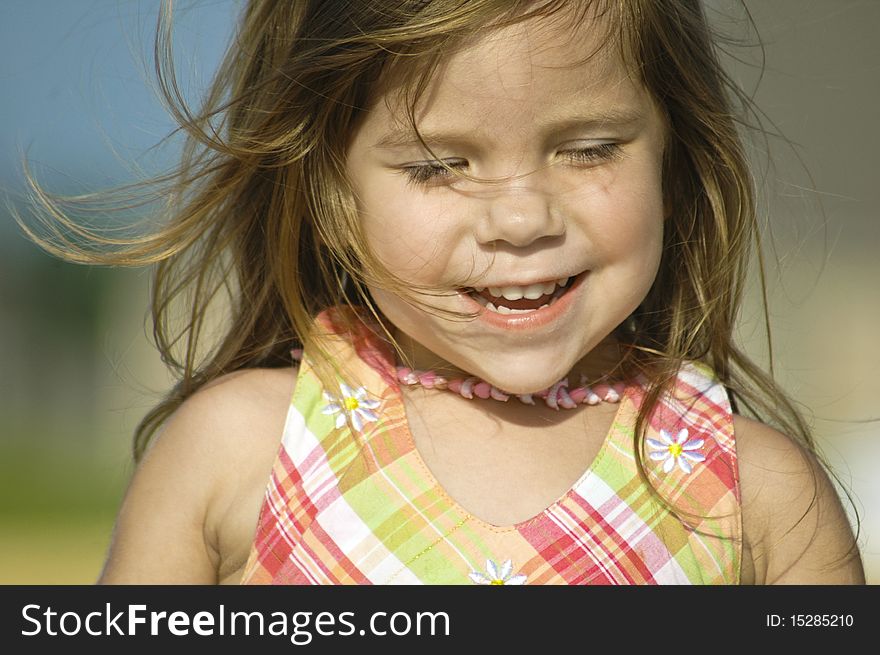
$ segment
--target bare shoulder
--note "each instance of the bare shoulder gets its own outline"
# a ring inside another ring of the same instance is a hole
[[[864,573],[849,521],[830,478],[813,453],[789,436],[762,423],[735,414],[733,420],[736,437],[742,496],[744,538],[754,564],[755,581],[760,584],[864,584]]]
[[[228,374],[206,385],[182,404],[155,438],[135,472],[119,513],[110,550],[100,583],[213,583],[223,581],[230,567],[236,568],[256,525],[261,498],[278,448],[296,377],[295,368],[281,369],[251,369]]]

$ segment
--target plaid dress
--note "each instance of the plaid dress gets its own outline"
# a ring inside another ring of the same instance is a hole
[[[611,427],[593,463],[565,495],[534,517],[511,526],[494,526],[471,515],[447,495],[423,462],[410,434],[390,348],[367,329],[348,335],[336,325],[336,309],[319,314],[318,325],[332,336],[332,356],[344,375],[337,388],[325,389],[313,371],[308,347],[302,360],[281,443],[269,481],[241,584],[738,584],[741,552],[741,506],[731,410],[725,390],[705,364],[690,363],[682,368],[672,392],[652,412],[642,458],[651,482],[684,520],[673,515],[652,495],[639,477],[633,451],[634,420],[645,393],[642,381],[628,383]]]

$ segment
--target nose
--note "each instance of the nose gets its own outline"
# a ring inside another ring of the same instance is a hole
[[[565,234],[565,222],[554,202],[552,194],[534,186],[520,183],[500,186],[488,191],[484,198],[485,206],[476,228],[476,238],[480,243],[485,244],[501,241],[517,247],[525,247],[545,237],[557,237]]]

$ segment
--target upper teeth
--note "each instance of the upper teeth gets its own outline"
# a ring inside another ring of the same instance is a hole
[[[489,292],[492,296],[501,297],[513,301],[525,298],[531,300],[535,300],[544,295],[552,294],[557,286],[562,287],[566,285],[570,278],[566,277],[554,281],[543,283],[539,283],[526,286],[489,287]],[[482,292],[487,287],[474,287],[475,292]]]

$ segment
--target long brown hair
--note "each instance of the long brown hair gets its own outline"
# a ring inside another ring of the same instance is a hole
[[[137,236],[117,237],[68,217],[95,198],[57,199],[31,181],[46,232],[24,228],[48,251],[71,261],[123,265],[155,265],[152,305],[155,340],[163,359],[179,378],[175,388],[140,422],[133,447],[137,458],[166,418],[206,383],[238,369],[289,366],[291,347],[321,343],[310,330],[315,314],[336,304],[360,305],[379,316],[365,287],[374,283],[406,295],[409,289],[372,255],[361,232],[345,169],[346,150],[354,127],[390,74],[407,90],[407,114],[415,131],[415,106],[443,55],[490,25],[501,27],[537,16],[567,15],[577,21],[589,10],[606,17],[606,44],[617,48],[666,116],[669,132],[663,175],[665,200],[670,209],[660,270],[650,292],[619,337],[628,345],[621,371],[647,373],[651,383],[637,421],[636,439],[641,438],[648,415],[686,360],[706,361],[729,391],[734,408],[768,422],[815,451],[809,427],[782,389],[735,345],[733,333],[744,290],[750,255],[755,257],[763,291],[764,271],[752,179],[740,138],[741,117],[750,103],[723,71],[699,0],[562,1],[500,0],[299,0],[295,2],[249,0],[234,38],[202,106],[196,112],[186,105],[175,78],[172,47],[172,1],[164,1],[157,32],[155,60],[158,85],[187,139],[179,168],[158,179],[121,190],[109,203],[129,204],[136,191],[144,204],[164,198],[162,214]],[[647,482],[640,443],[634,444],[641,477]],[[225,311],[210,313],[218,302]]]

